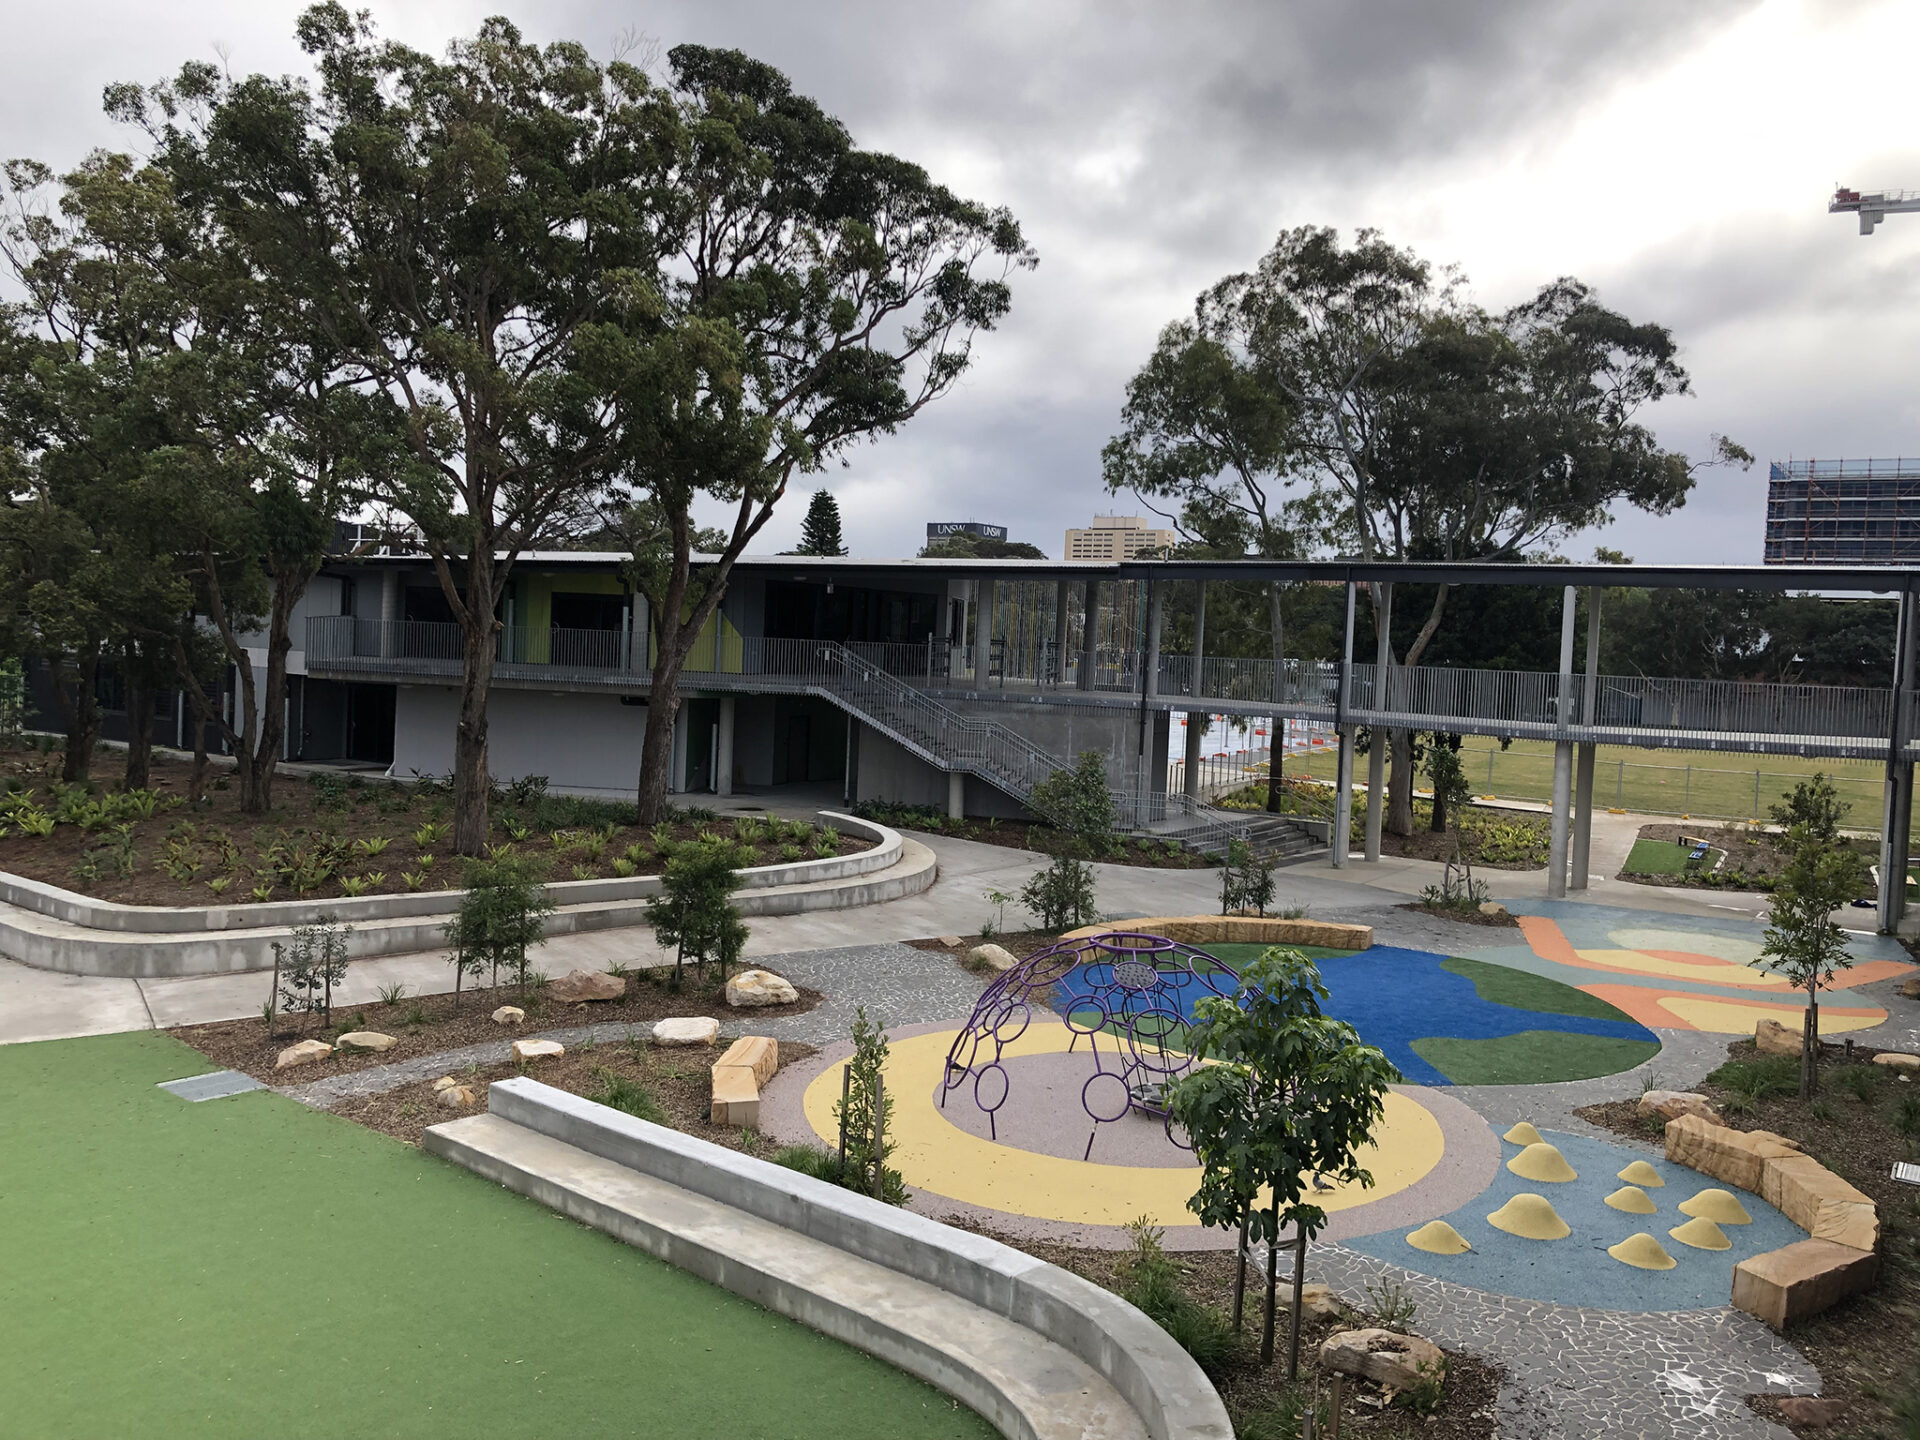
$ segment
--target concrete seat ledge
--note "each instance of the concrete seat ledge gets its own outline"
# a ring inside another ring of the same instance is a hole
[[[345,907],[355,902],[302,902],[298,917],[246,928],[141,932],[96,929],[0,902],[0,955],[32,966],[74,974],[143,978],[246,972],[272,968],[272,943],[286,943],[294,927],[324,916],[354,926],[347,943],[350,958],[426,952],[445,947],[444,928],[453,911],[356,919]],[[878,904],[924,892],[938,879],[937,859],[929,848],[911,839],[890,850],[892,864],[846,877],[764,886],[737,894],[736,905],[746,917],[784,915]],[[645,898],[562,904],[543,921],[543,933],[552,936],[645,925]],[[566,885],[550,887],[564,896]]]
[[[142,906],[100,900],[52,885],[0,871],[0,903],[90,929],[144,934],[247,930],[304,924],[323,911],[342,923],[354,924],[411,917],[452,915],[464,892],[457,889],[310,900],[176,907]],[[851,855],[750,867],[739,872],[739,890],[794,889],[857,878],[893,868],[902,861],[904,838],[890,827],[849,815],[823,810],[819,816],[840,829],[864,833],[875,841],[869,849]],[[568,908],[647,899],[661,890],[659,875],[554,882],[546,887],[558,907]]]
[[[1100,1286],[1009,1247],[527,1079],[517,1078],[490,1086],[488,1112],[431,1127],[424,1148],[914,1374],[976,1409],[1006,1436],[1022,1439],[1231,1440],[1232,1428],[1219,1397],[1193,1360],[1151,1320]]]

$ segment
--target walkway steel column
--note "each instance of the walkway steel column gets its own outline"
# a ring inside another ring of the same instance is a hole
[[[1211,713],[1201,714],[1189,710],[1186,714],[1186,729],[1183,780],[1183,792],[1190,799],[1198,800],[1200,792],[1200,771],[1204,738],[1210,725]],[[1204,661],[1207,602],[1207,581],[1198,581],[1196,585],[1192,655],[1192,671],[1187,691],[1189,696],[1201,696],[1204,692],[1202,681]]]
[[[726,694],[719,699],[714,784],[714,792],[717,796],[726,797],[733,795],[734,748],[736,697]]]
[[[1068,658],[1069,634],[1068,583],[1065,579],[1056,581],[1055,595],[1054,627],[1051,684],[1057,687],[1064,683]]]
[[[1909,856],[1909,834],[1912,817],[1913,766],[1906,758],[1915,688],[1916,596],[1910,591],[1900,594],[1894,661],[1888,760],[1885,775],[1877,925],[1880,934],[1896,934],[1905,908],[1905,878]]]
[[[1162,786],[1165,778],[1165,755],[1161,755],[1156,762],[1150,754],[1153,727],[1150,722],[1150,706],[1158,698],[1161,638],[1163,624],[1165,587],[1156,576],[1148,579],[1148,612],[1144,652],[1142,658],[1135,810],[1135,825],[1145,826],[1151,817],[1150,798],[1155,788],[1151,782],[1151,770],[1156,763],[1160,766]]]
[[[1376,722],[1371,728],[1368,774],[1368,791],[1365,828],[1365,860],[1370,863],[1379,861],[1385,800],[1385,776],[1389,731]],[[1391,621],[1393,586],[1375,581],[1371,585],[1379,599],[1375,607],[1377,637],[1372,709],[1377,713],[1387,708],[1387,676],[1391,661]]]
[[[1597,745],[1589,739],[1578,746],[1575,791],[1575,812],[1569,889],[1581,891],[1587,890],[1589,881],[1591,825]],[[1581,724],[1591,730],[1597,716],[1597,677],[1601,628],[1603,588],[1594,586],[1587,589],[1587,627],[1586,668],[1581,707]]]
[[[1569,814],[1571,802],[1573,758],[1571,741],[1565,738],[1572,720],[1571,699],[1576,588],[1568,585],[1563,590],[1563,610],[1556,726],[1561,736],[1555,743],[1550,855],[1548,877],[1548,898],[1562,899],[1566,896],[1569,850]]]
[[[1077,688],[1083,691],[1092,691],[1095,687],[1095,668],[1097,656],[1100,582],[1097,578],[1088,578],[1084,585],[1082,639],[1079,663],[1077,669]]]
[[[948,818],[962,821],[965,817],[964,801],[965,785],[965,773],[954,769],[948,773],[948,791],[947,810]]]
[[[995,616],[996,580],[988,576],[978,579],[976,593],[973,674],[973,688],[986,689],[990,675],[992,638]]]
[[[1335,804],[1330,841],[1330,861],[1334,868],[1345,868],[1348,858],[1352,803],[1353,757],[1353,729],[1347,718],[1350,704],[1356,599],[1356,583],[1350,579],[1346,583],[1346,599],[1344,639],[1336,701],[1336,726],[1339,742]]]

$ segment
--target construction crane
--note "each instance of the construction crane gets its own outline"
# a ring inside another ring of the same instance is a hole
[[[1866,194],[1839,186],[1829,204],[1829,213],[1855,212],[1859,219],[1859,234],[1870,235],[1879,223],[1889,214],[1920,212],[1920,191],[1894,191]]]

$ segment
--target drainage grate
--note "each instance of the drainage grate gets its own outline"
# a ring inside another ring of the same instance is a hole
[[[267,1088],[263,1083],[254,1078],[234,1070],[224,1070],[171,1081],[158,1083],[160,1088],[190,1102],[198,1102],[221,1098]]]

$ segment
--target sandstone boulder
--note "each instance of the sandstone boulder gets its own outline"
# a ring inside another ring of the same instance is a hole
[[[333,1047],[325,1042],[314,1039],[300,1041],[280,1051],[275,1062],[275,1069],[287,1068],[316,1062],[333,1055]]]
[[[1844,1402],[1838,1399],[1825,1397],[1793,1396],[1779,1399],[1776,1403],[1783,1418],[1791,1424],[1812,1428],[1824,1428],[1837,1422],[1844,1413]]]
[[[1697,1115],[1684,1115],[1668,1122],[1665,1128],[1665,1157],[1740,1189],[1760,1192],[1762,1172],[1769,1159],[1799,1154],[1798,1145],[1767,1131],[1741,1131],[1713,1123]]]
[[[433,1089],[436,1094],[447,1089],[453,1088],[461,1083],[450,1075],[444,1075],[433,1082]]]
[[[472,1108],[477,1102],[477,1094],[471,1086],[457,1084],[446,1088],[436,1090],[436,1102],[445,1108],[456,1109]]]
[[[1756,1023],[1755,1038],[1756,1049],[1763,1054],[1791,1056],[1798,1057],[1802,1052],[1802,1035],[1798,1029],[1789,1029],[1778,1022],[1770,1019],[1761,1019]]]
[[[1867,1252],[1876,1248],[1879,1232],[1876,1207],[1869,1197],[1807,1155],[1798,1154],[1767,1159],[1758,1192],[1815,1239],[1833,1242]]]
[[[1823,1311],[1843,1298],[1871,1287],[1877,1274],[1878,1258],[1875,1254],[1825,1240],[1810,1239],[1741,1261],[1734,1269],[1731,1303],[1779,1331],[1792,1321]]]
[[[726,982],[725,997],[728,1005],[737,1008],[754,1008],[795,1003],[800,998],[797,989],[784,978],[764,970],[750,969],[732,977]]]
[[[1308,1283],[1302,1289],[1302,1311],[1307,1317],[1324,1322],[1340,1321],[1346,1309],[1331,1286],[1321,1283]]]
[[[576,969],[549,983],[545,994],[556,1002],[573,1004],[617,1000],[625,996],[627,984],[626,979],[601,972],[592,972]]]
[[[964,943],[963,937],[956,934],[946,934],[938,937],[940,943],[950,949],[959,949]]]
[[[969,951],[968,958],[971,964],[998,972],[1005,972],[1020,962],[1002,946],[992,943],[986,943],[974,947]]]
[[[339,1036],[338,1049],[345,1051],[370,1052],[383,1052],[392,1048],[398,1043],[395,1037],[378,1032],[366,1031],[356,1031]]]
[[[1320,1367],[1375,1382],[1391,1393],[1410,1388],[1430,1376],[1444,1376],[1445,1358],[1439,1348],[1424,1339],[1381,1329],[1364,1329],[1337,1333],[1323,1342],[1319,1354]]]
[[[1478,913],[1489,918],[1499,918],[1507,916],[1509,912],[1506,907],[1498,902],[1484,901],[1478,907]]]
[[[1642,1095],[1636,1107],[1637,1114],[1644,1117],[1657,1115],[1663,1119],[1672,1120],[1684,1115],[1695,1115],[1717,1126],[1723,1123],[1710,1101],[1697,1092],[1677,1092],[1665,1090],[1649,1090]]]
[[[719,1033],[719,1021],[711,1017],[674,1017],[661,1020],[652,1027],[651,1036],[653,1043],[664,1046],[713,1045]]]
[[[1903,983],[1900,991],[1901,995],[1910,998],[1920,998],[1920,973],[1908,977]]]
[[[743,1066],[752,1072],[758,1085],[763,1086],[770,1082],[778,1067],[778,1044],[773,1038],[759,1036],[745,1036],[734,1041],[715,1063],[715,1069],[728,1066]]]
[[[497,1008],[490,1016],[493,1023],[504,1026],[522,1024],[526,1018],[524,1008],[508,1005]]]
[[[1899,1071],[1914,1073],[1920,1072],[1920,1055],[1898,1052],[1881,1052],[1874,1057],[1873,1064]]]
[[[557,1058],[565,1054],[564,1046],[554,1040],[514,1040],[512,1047],[512,1055],[516,1062],[525,1063],[540,1059]]]

